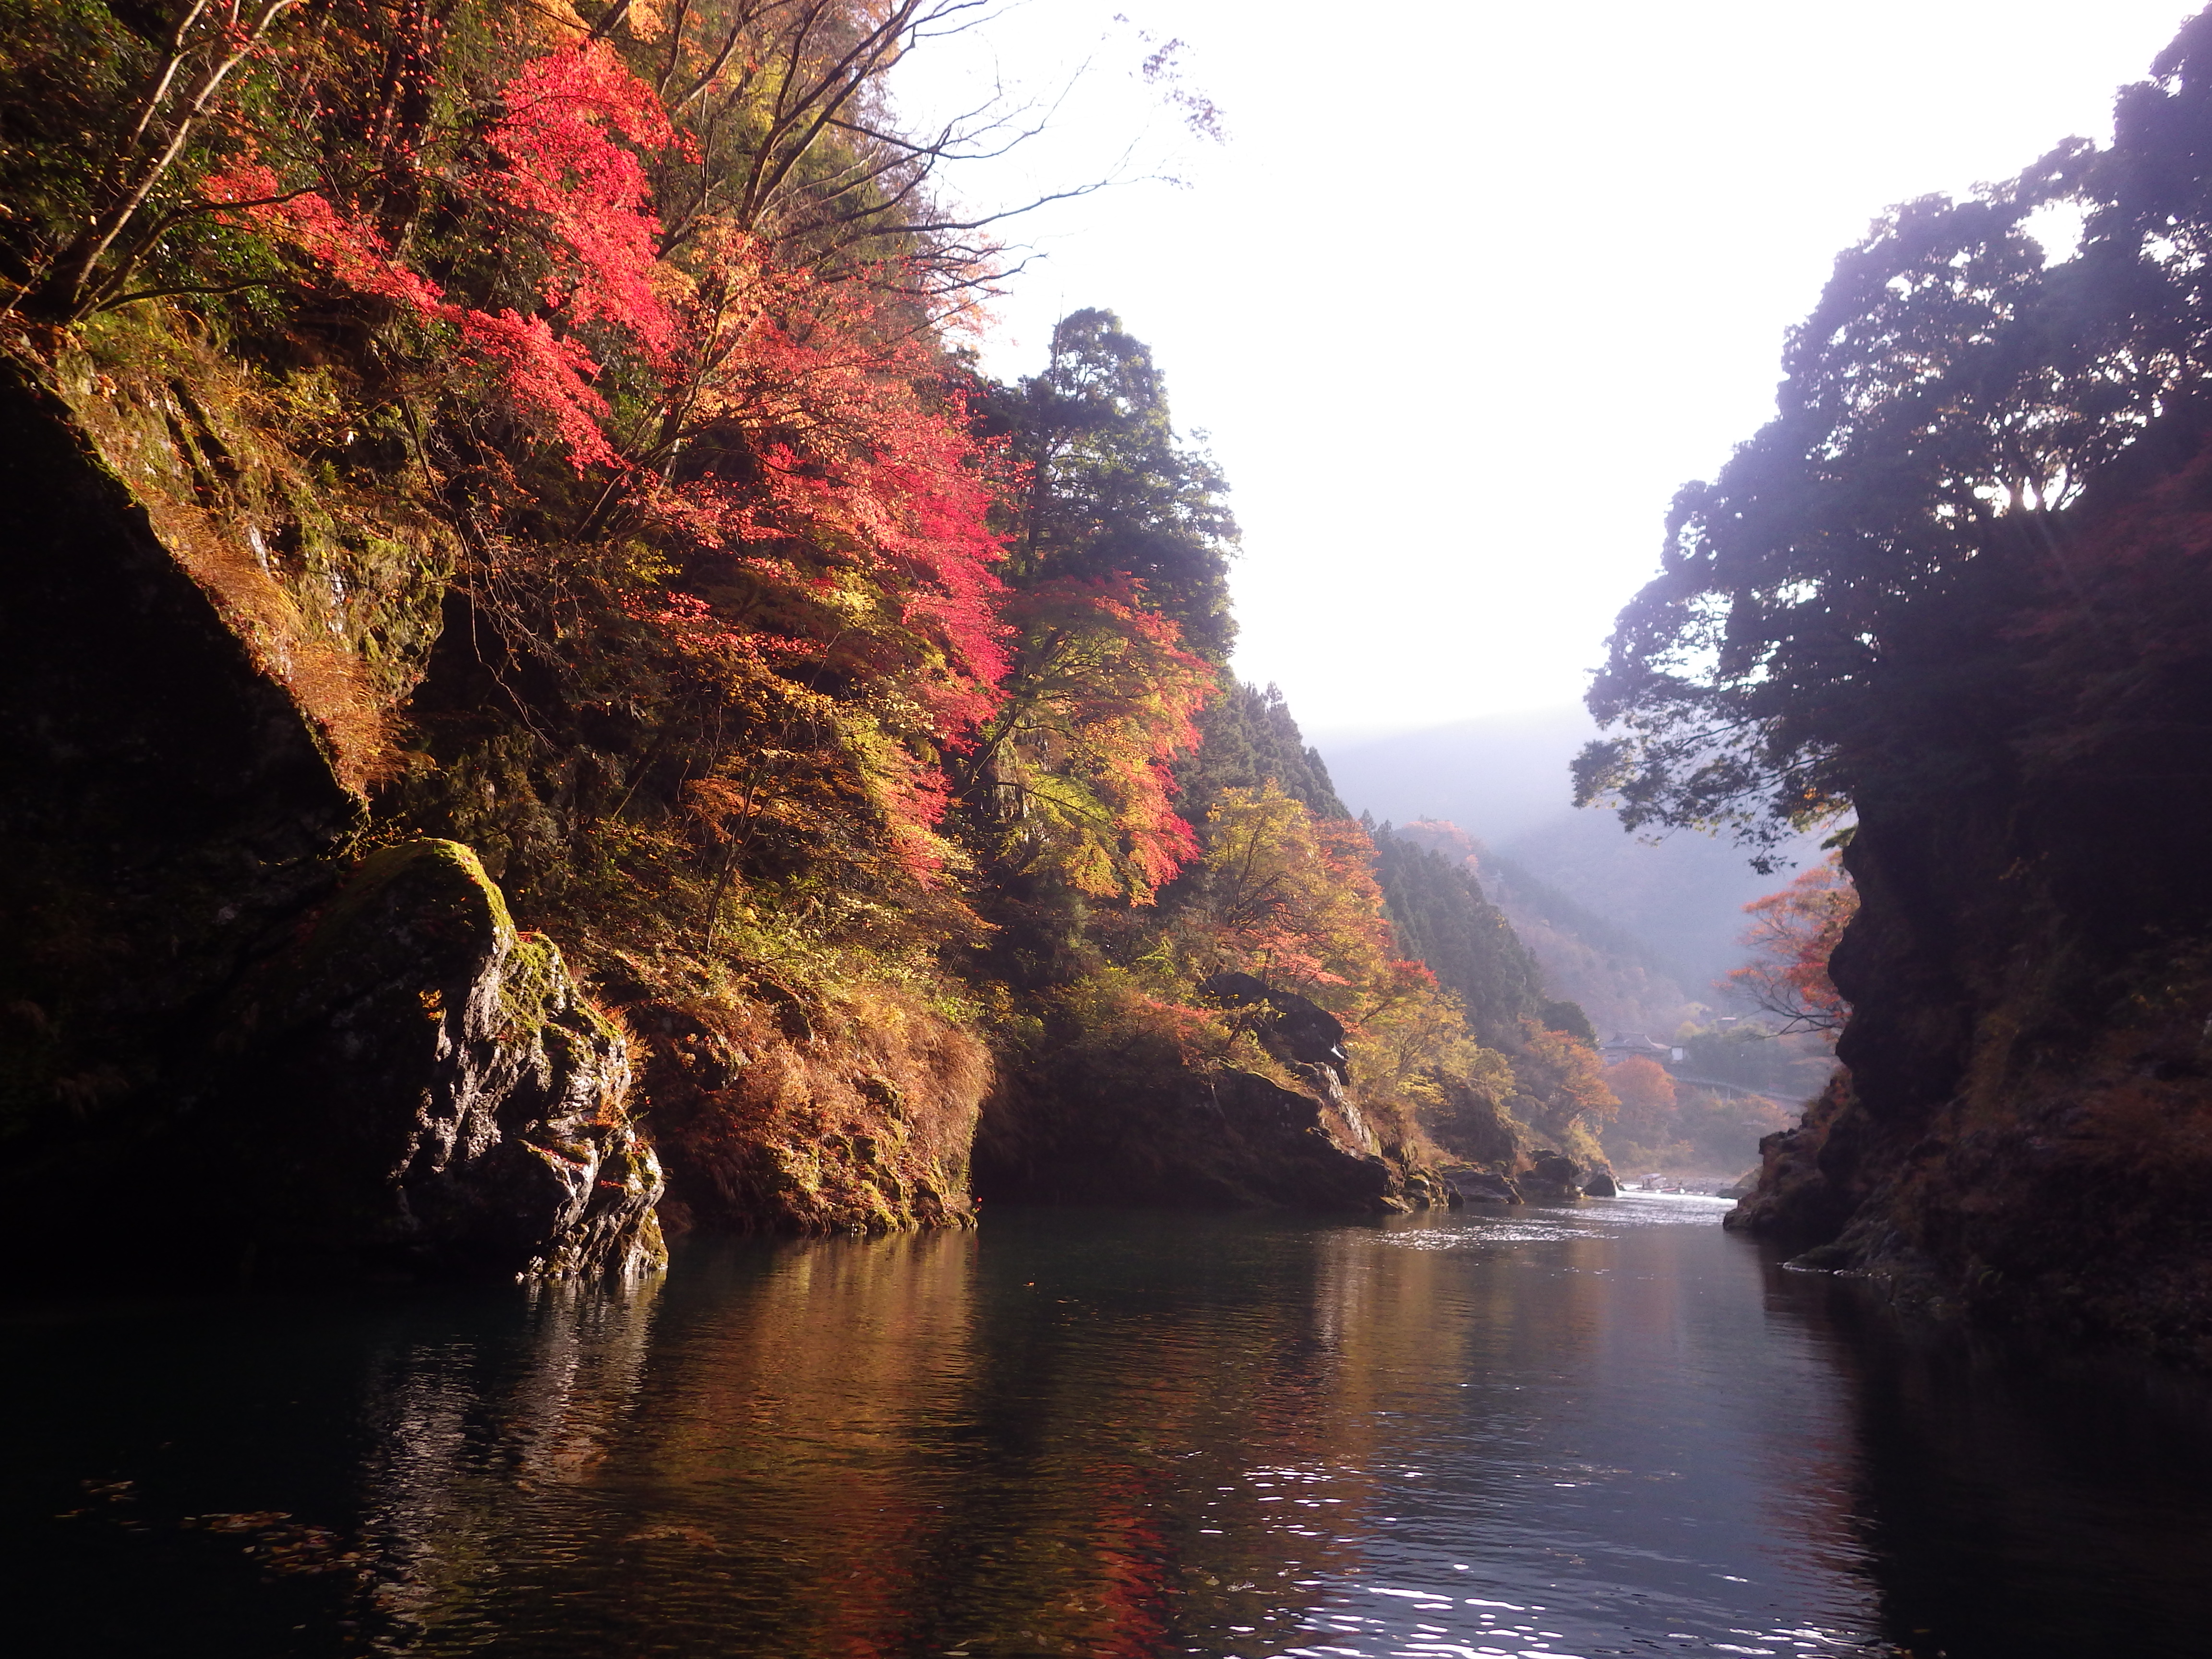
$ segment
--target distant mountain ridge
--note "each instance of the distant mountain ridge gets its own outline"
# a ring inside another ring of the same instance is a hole
[[[1497,906],[1537,963],[1550,994],[1578,1003],[1601,1036],[1626,1031],[1670,1032],[1696,1013],[1693,998],[1685,995],[1679,970],[1668,964],[1633,934],[1595,915],[1484,845],[1447,820],[1419,819],[1395,830],[1396,836],[1454,860]]]
[[[1584,742],[1596,735],[1594,723],[1577,704],[1543,710],[1488,716],[1420,728],[1385,732],[1309,731],[1307,738],[1324,756],[1338,792],[1352,807],[1402,823],[1421,817],[1447,818],[1491,846],[1500,846],[1571,809],[1567,763]]]
[[[1595,729],[1584,710],[1571,707],[1476,719],[1413,731],[1316,738],[1338,793],[1352,808],[1407,828],[1425,820],[1463,830],[1480,854],[1479,878],[1541,964],[1555,994],[1581,1002],[1600,1026],[1668,1030],[1696,1006],[1720,1000],[1714,983],[1741,962],[1742,906],[1781,885],[1785,877],[1757,875],[1740,852],[1722,841],[1680,834],[1653,845],[1627,836],[1603,810],[1577,811],[1569,803],[1568,762]]]

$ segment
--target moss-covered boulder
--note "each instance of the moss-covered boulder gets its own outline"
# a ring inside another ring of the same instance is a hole
[[[311,1262],[408,1273],[489,1271],[553,1276],[657,1266],[664,1258],[653,1208],[663,1188],[658,1161],[627,1115],[631,1055],[624,1032],[581,996],[551,940],[516,932],[501,894],[468,848],[453,842],[416,841],[369,856],[292,946],[253,976],[238,1000],[227,1041],[235,1057],[228,1097],[248,1139],[240,1153],[264,1190],[251,1199],[258,1260],[292,1272]]]

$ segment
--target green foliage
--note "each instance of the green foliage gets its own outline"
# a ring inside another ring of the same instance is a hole
[[[1682,1026],[1674,1035],[1674,1042],[1686,1054],[1677,1068],[1685,1076],[1709,1079],[1787,1098],[1799,1098],[1816,1092],[1832,1067],[1832,1035],[1814,1032],[1781,1036],[1767,1025],[1749,1019]]]
[[[1551,1024],[1538,966],[1501,912],[1484,897],[1475,878],[1437,854],[1395,834],[1387,823],[1376,833],[1376,873],[1401,950],[1427,964],[1443,985],[1463,1000],[1470,1023],[1482,1042],[1493,1048],[1510,1049],[1516,1043],[1524,1018]]]
[[[1578,1003],[1566,1000],[1547,1000],[1543,1004],[1539,1018],[1547,1029],[1560,1033],[1594,1048],[1597,1044],[1597,1035],[1587,1015]]]
[[[1614,1103],[1595,1065],[1595,1034],[1578,1004],[1547,996],[1538,964],[1465,866],[1384,825],[1375,834],[1376,873],[1400,949],[1425,963],[1442,985],[1463,1002],[1468,1023],[1480,1042],[1503,1057],[1506,1096],[1494,1109],[1518,1113],[1561,1149],[1589,1156],[1589,1125],[1612,1111]],[[1445,1106],[1462,1144],[1491,1144],[1497,1133],[1482,1127],[1495,1112],[1480,1087],[1473,1097],[1459,1097]]]
[[[1239,532],[1223,500],[1228,484],[1203,451],[1183,443],[1172,426],[1164,386],[1146,347],[1127,333],[1111,311],[1085,308],[1056,325],[1047,368],[1011,388],[993,388],[982,410],[986,430],[1007,435],[1012,459],[1028,471],[1026,487],[1016,507],[1007,577],[1018,587],[1049,580],[1136,581],[1153,611],[1172,621],[1189,646],[1216,662],[1224,660],[1235,637],[1227,589],[1227,565]]]
[[[2205,254],[2212,228],[2212,13],[2189,22],[2144,82],[2123,90],[2109,149],[2073,141],[1966,201],[1931,196],[1896,207],[1841,257],[1817,309],[1789,338],[1777,416],[1711,481],[1685,487],[1669,520],[1660,575],[1624,611],[1589,703],[1614,733],[1589,747],[1576,766],[1580,799],[1610,799],[1630,826],[1727,827],[1762,854],[1874,789],[1896,799],[2001,780],[2007,763],[1985,735],[2025,719],[2037,694],[2023,678],[2038,641],[2057,635],[2102,649],[2115,673],[2170,634],[2175,614],[2100,579],[2076,529],[2108,477],[2122,494],[2131,467],[2161,468],[2160,434],[2185,452],[2202,427],[2199,389],[2212,349]],[[2037,239],[2037,211],[2054,204],[2087,215],[2080,249],[2054,264]]]
[[[1271,684],[1263,690],[1238,682],[1224,670],[1221,693],[1200,718],[1202,745],[1176,769],[1186,811],[1194,822],[1202,820],[1224,789],[1259,790],[1272,782],[1320,817],[1340,818],[1352,816],[1337,794],[1319,751],[1307,745],[1280,690]]]

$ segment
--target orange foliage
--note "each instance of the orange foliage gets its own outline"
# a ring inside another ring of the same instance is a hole
[[[1675,1137],[1676,1091],[1673,1076],[1655,1060],[1635,1054],[1606,1069],[1604,1080],[1620,1104],[1616,1124],[1620,1133],[1629,1141],[1645,1147],[1659,1146]]]
[[[1597,1127],[1614,1116],[1620,1103],[1609,1085],[1597,1053],[1583,1042],[1524,1018],[1520,1047],[1512,1058],[1516,1077],[1529,1099],[1525,1107],[1534,1125],[1553,1137],[1563,1152],[1585,1158],[1598,1153],[1593,1135]]]
[[[1347,820],[1319,820],[1271,780],[1262,788],[1224,790],[1209,817],[1209,913],[1224,963],[1277,986],[1341,1004],[1345,997],[1326,997],[1328,988],[1364,987],[1381,978],[1392,955],[1390,932],[1371,866],[1372,846],[1364,832]]]
[[[1857,895],[1836,853],[1820,864],[1799,873],[1787,888],[1751,902],[1744,909],[1756,920],[1740,941],[1754,951],[1753,961],[1728,975],[1731,985],[1746,994],[1757,1007],[1786,1020],[1783,1031],[1838,1031],[1848,1015],[1848,1006],[1829,978],[1827,964],[1833,950],[1857,908]]]
[[[962,784],[1000,828],[1000,854],[1015,869],[1052,868],[1079,891],[1145,903],[1200,850],[1192,828],[1174,809],[1170,761],[1198,745],[1194,718],[1218,689],[1213,666],[1183,647],[1176,623],[1141,608],[1143,586],[1124,575],[1116,581],[1054,580],[1010,596],[1006,612],[1018,642],[1000,708],[963,772]]]

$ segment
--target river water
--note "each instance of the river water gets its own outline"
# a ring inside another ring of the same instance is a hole
[[[9,1650],[46,1656],[1493,1656],[1902,1654],[2019,1659],[2201,1655],[2212,1528],[2212,1415],[2189,1384],[1904,1325],[1719,1228],[1717,1201],[1635,1196],[1577,1206],[1350,1224],[1271,1218],[1079,1212],[993,1214],[978,1234],[690,1247],[665,1277],[630,1286],[33,1306],[4,1316]]]

